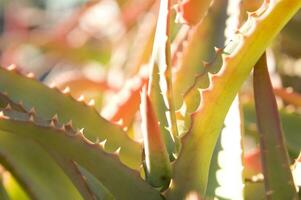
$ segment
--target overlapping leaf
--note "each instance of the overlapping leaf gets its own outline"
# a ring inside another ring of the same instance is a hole
[[[0,67],[0,92],[7,94],[11,100],[15,103],[21,102],[27,110],[29,110],[34,107],[38,116],[42,117],[45,119],[49,119],[56,115],[59,117],[62,123],[66,123],[71,120],[72,120],[74,127],[79,129],[84,128],[85,130],[85,135],[89,140],[94,141],[98,139],[103,140],[107,139],[107,143],[105,146],[106,150],[113,151],[120,147],[121,149],[120,153],[121,159],[131,167],[134,168],[139,169],[142,151],[141,145],[133,141],[118,127],[113,125],[101,117],[94,108],[75,100],[69,95],[64,95],[59,91],[55,89],[51,89],[36,81],[22,76],[13,71],[8,71]],[[69,92],[66,89],[65,92]]]
[[[121,163],[117,154],[111,154],[104,151],[100,143],[93,143],[86,139],[83,134],[75,130],[69,126],[61,126],[59,123],[55,124],[51,121],[46,121],[36,118],[29,114],[21,113],[13,111],[3,111],[0,112],[0,129],[17,135],[36,140],[36,141],[47,149],[50,148],[63,156],[73,160],[90,172],[92,174],[111,191],[116,199],[161,199],[159,192],[153,189],[139,177],[138,173],[128,168]],[[124,183],[122,187],[118,187],[119,183]],[[85,151],[85,155],[81,153]]]
[[[265,49],[270,44],[272,40],[288,21],[297,11],[301,6],[301,2],[296,0],[284,0],[275,2],[265,1],[261,9],[254,13],[249,14],[247,22],[241,27],[236,36],[230,44],[223,50],[229,54],[222,57],[223,65],[220,71],[215,75],[209,76],[210,83],[209,88],[201,91],[201,103],[199,109],[192,115],[192,126],[189,133],[183,139],[182,151],[178,159],[175,164],[174,179],[173,183],[167,195],[171,199],[183,199],[190,193],[195,192],[200,195],[204,195],[207,185],[210,162],[219,133],[222,127],[225,116],[238,90]]]

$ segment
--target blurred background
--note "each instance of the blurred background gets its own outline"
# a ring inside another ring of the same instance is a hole
[[[129,97],[130,93],[122,92],[125,88],[131,88],[139,96],[141,82],[146,82],[145,66],[148,62],[151,54],[158,10],[158,1],[153,0],[15,0],[0,0],[0,66],[7,67],[14,64],[17,69],[29,77],[33,76],[45,84],[63,89],[69,87],[74,98],[80,98],[84,94],[83,102],[93,98],[100,113],[110,121],[116,122],[121,118],[110,105]],[[301,11],[288,24],[267,51],[272,79],[280,110],[288,147],[292,162],[297,158],[301,148],[301,116],[300,112],[301,102]],[[239,159],[244,151],[244,160],[237,165],[244,165],[244,174],[246,193],[246,199],[260,199],[260,195],[263,195],[260,160],[258,150],[258,141],[252,92],[251,78],[245,84],[239,96],[243,114],[239,117],[244,128],[237,134],[244,134],[245,138],[240,146],[241,141],[237,140],[238,148],[243,149],[237,154]],[[176,23],[174,19],[171,23],[172,57],[172,63],[177,63],[176,53],[180,47],[181,35],[192,28],[186,24]],[[241,11],[253,11],[261,5],[262,0],[241,0],[240,7]],[[232,193],[226,188],[219,195],[226,199],[240,199],[232,185]],[[126,128],[133,137],[140,137],[135,123],[131,124]],[[225,37],[217,37],[211,46],[212,51],[214,46],[223,47],[225,41]],[[227,13],[218,22],[224,28]],[[229,185],[229,183],[217,178],[214,173],[215,180]],[[215,195],[216,184],[212,183],[212,191]],[[212,56],[209,52],[205,59],[212,60]],[[216,161],[217,168],[222,168],[222,164]],[[246,16],[242,15],[241,23],[245,20]],[[220,0],[226,4],[232,1]],[[171,16],[176,19],[175,10]],[[232,152],[229,156],[233,156]]]

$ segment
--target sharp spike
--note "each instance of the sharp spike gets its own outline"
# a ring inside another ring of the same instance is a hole
[[[82,135],[84,132],[84,128],[80,128],[82,129],[79,129],[79,131]]]
[[[12,64],[8,66],[7,69],[8,71],[12,71],[16,69],[16,65],[14,64]]]
[[[26,77],[30,78],[34,78],[35,77],[34,73],[30,72],[26,74]]]
[[[50,119],[53,120],[56,124],[58,121],[58,115],[56,114]]]
[[[5,115],[4,115],[3,111],[0,111],[0,119],[5,119]]]
[[[35,116],[36,114],[35,108],[33,106],[28,113],[30,115],[31,115]]]
[[[51,83],[50,85],[49,83],[49,88],[55,88],[56,87],[55,83]]]
[[[114,154],[119,156],[121,149],[121,147],[117,148],[114,152]]]
[[[72,120],[68,121],[65,125],[64,123],[64,129],[68,131],[70,130],[74,130],[72,128]]]
[[[79,95],[81,96],[77,98],[77,101],[81,102],[85,100],[85,99],[84,95]]]
[[[77,130],[75,134],[77,136],[83,136],[83,132],[80,130],[82,129],[78,130]]]
[[[12,108],[10,104],[6,104],[8,105],[4,108],[4,110],[9,111],[13,110],[12,109]]]
[[[106,139],[101,142],[99,142],[99,144],[104,150],[105,146],[105,145],[107,141],[107,139]]]
[[[68,86],[64,88],[62,92],[63,94],[67,94],[70,93],[70,88]]]
[[[51,127],[55,127],[58,123],[58,117],[56,113],[51,119],[50,121],[50,125]]]
[[[123,119],[120,119],[114,123],[117,125],[118,125],[122,126],[124,122]]]
[[[34,115],[30,114],[29,115],[29,120],[30,122],[34,122]]]
[[[52,119],[51,118],[49,125],[50,127],[54,128],[56,124],[54,120]]]
[[[96,100],[92,99],[88,102],[88,106],[95,106],[95,101]]]

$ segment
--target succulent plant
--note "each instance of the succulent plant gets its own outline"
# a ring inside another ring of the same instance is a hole
[[[147,200],[166,199],[206,199],[212,158],[228,111],[236,95],[254,67],[254,91],[261,151],[266,199],[298,199],[298,195],[291,172],[287,147],[284,140],[275,98],[267,70],[265,51],[286,24],[301,7],[301,0],[265,0],[259,9],[247,14],[247,19],[233,34],[224,47],[214,48],[213,42],[224,36],[224,29],[220,30],[219,18],[224,15],[227,1],[211,0],[189,0],[179,3],[176,10],[182,20],[189,24],[189,28],[178,30],[173,26],[173,0],[161,0],[153,47],[147,63],[140,71],[146,68],[148,73],[136,73],[134,81],[123,90],[129,95],[119,97],[121,101],[114,105],[114,112],[109,120],[105,119],[94,105],[95,101],[84,101],[83,95],[76,99],[70,95],[70,87],[62,89],[49,87],[34,78],[32,73],[25,74],[13,65],[0,69],[0,162],[16,179],[31,199],[143,199]],[[136,120],[141,126],[142,141],[138,141],[129,136],[127,127]],[[8,199],[7,195],[0,190],[0,199]],[[177,37],[183,40],[172,39],[173,32],[178,33]],[[134,115],[139,109],[140,104],[140,118]],[[171,45],[176,45],[175,52],[171,52]],[[112,122],[122,119],[121,124]],[[300,103],[297,97],[292,97],[296,102]]]

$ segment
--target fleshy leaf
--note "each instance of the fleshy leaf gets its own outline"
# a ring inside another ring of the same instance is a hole
[[[237,92],[250,73],[252,68],[268,46],[283,27],[288,21],[298,10],[301,6],[301,1],[297,0],[282,0],[280,1],[266,1],[258,12],[250,13],[247,22],[238,30],[236,35],[224,50],[228,54],[222,56],[223,65],[219,72],[213,75],[209,73],[209,78],[210,84],[208,88],[200,90],[201,100],[199,108],[192,116],[192,125],[190,131],[184,137],[182,141],[182,149],[180,154],[174,165],[174,176],[173,183],[170,189],[167,193],[167,198],[172,199],[182,199],[191,193],[196,193],[200,196],[204,195],[207,185],[211,157],[226,115],[229,108]]]
[[[254,92],[256,109],[257,121],[260,137],[260,144],[262,163],[264,178],[266,199],[298,199],[290,168],[288,155],[284,140],[284,139],[276,102],[271,83],[267,67],[265,53],[257,63],[254,68]]]
[[[101,117],[94,108],[83,103],[77,101],[67,94],[63,94],[58,90],[49,88],[46,86],[32,79],[19,75],[14,71],[10,71],[0,68],[0,92],[6,92],[11,100],[15,102],[22,102],[26,110],[30,110],[33,106],[37,113],[37,115],[45,119],[49,119],[56,115],[59,117],[62,123],[66,123],[71,120],[72,120],[74,127],[79,129],[84,128],[85,130],[86,136],[89,140],[94,141],[98,139],[103,140],[107,139],[107,143],[105,147],[107,151],[114,151],[120,147],[121,160],[133,168],[139,169],[141,161],[142,148],[140,144],[131,140],[121,129],[120,127],[115,126]],[[64,92],[68,92],[68,88],[66,88]]]
[[[109,199],[109,193],[100,183],[97,190],[93,190],[89,184],[91,179],[87,179],[80,169],[76,166],[74,162],[70,160],[64,158],[50,149],[46,150],[54,157],[58,164],[80,192],[84,199],[95,199],[96,194],[102,194],[102,198]],[[26,155],[23,154],[20,153],[26,164],[27,159],[26,156],[27,155],[30,155],[30,151],[35,148],[37,149],[34,151],[43,151],[42,155],[43,157],[39,156],[39,154],[36,154],[36,160],[40,160],[44,163],[47,163],[47,161],[51,161],[50,165],[47,165],[50,170],[52,170],[51,167],[53,165],[51,160],[47,160],[46,161],[47,156],[44,151],[39,145],[34,142],[31,142],[27,140],[22,138],[23,139],[17,139],[14,141],[18,141],[16,146],[14,143],[5,144],[4,146],[9,147],[3,152],[9,151],[9,149],[19,149],[17,148],[20,144],[23,148]],[[17,109],[17,111],[24,112],[22,113],[27,113],[21,104],[15,104],[5,95],[0,92],[0,101],[1,105],[0,108],[10,111]],[[22,180],[27,178],[25,178],[21,175],[15,174],[21,181],[23,183],[27,181],[27,183],[22,185],[26,186],[32,184],[27,180]],[[52,190],[56,188],[52,188],[51,185],[46,187],[52,191],[49,192],[57,192]],[[5,134],[5,140],[6,138],[10,139],[11,135]],[[14,164],[12,163],[7,163],[8,167]],[[39,169],[42,167],[37,165],[34,169],[38,168]],[[55,123],[57,119],[52,119],[52,122]],[[8,152],[10,158],[12,154],[13,155],[10,151],[9,153]],[[33,110],[29,112],[34,115]],[[18,165],[15,164],[15,167],[18,168]],[[61,175],[56,175],[52,177],[60,176]],[[25,151],[29,149],[29,152]],[[35,174],[39,174],[36,171]],[[54,199],[55,197],[50,196]],[[26,143],[30,143],[29,145]],[[46,158],[44,158],[45,154]],[[5,161],[8,162],[8,160]]]
[[[155,110],[156,115],[160,123],[160,131],[163,136],[167,149],[170,159],[174,159],[173,153],[177,153],[179,147],[178,136],[178,132],[176,122],[175,110],[173,102],[172,77],[171,68],[170,45],[170,10],[171,0],[160,1],[160,8],[153,48],[152,55],[149,66],[150,66],[151,70],[148,87],[148,93],[153,104],[156,105]]]
[[[218,57],[214,51],[214,46],[222,46],[224,41],[224,35],[223,31],[219,31],[225,26],[226,11],[227,5],[227,1],[223,1],[215,0],[210,7],[205,17],[195,26],[189,30],[187,37],[183,43],[184,49],[178,53],[178,57],[176,64],[175,80],[173,85],[175,100],[175,105],[176,109],[179,109],[183,103],[183,98],[188,99],[187,95],[187,91],[194,83],[194,76],[200,76],[206,69],[204,68],[209,68],[209,63],[202,62],[204,61],[211,62],[211,65],[218,62],[218,60],[222,57]],[[191,97],[192,101],[198,106],[200,99]],[[184,104],[189,104],[185,106],[193,107],[192,103],[185,102],[190,100],[184,100]],[[218,71],[221,66],[221,61],[218,69],[217,66],[217,70],[213,70],[214,67],[212,65],[212,72],[214,71]],[[198,108],[193,108],[188,110],[194,111]],[[197,92],[195,96],[199,97],[199,93],[195,90]],[[206,85],[203,87],[208,87],[208,80]],[[202,79],[206,80],[206,76]],[[217,61],[211,61],[215,59]],[[198,85],[197,87],[202,87]]]
[[[171,168],[165,144],[161,134],[156,115],[153,109],[153,106],[151,102],[149,97],[146,92],[146,88],[145,87],[141,95],[141,104],[140,108],[142,121],[142,130],[144,141],[144,145],[145,159],[146,179],[149,183],[155,187],[161,187],[164,189],[168,187],[170,179],[171,173]]]
[[[63,172],[42,148],[35,142],[25,138],[21,138],[6,132],[0,131],[0,161],[15,177],[31,198],[36,199],[46,199],[50,200],[55,199],[82,199],[78,192]]]
[[[118,152],[114,153],[106,153],[103,148],[103,143],[93,143],[86,139],[84,135],[80,131],[76,131],[69,125],[61,125],[59,122],[53,125],[52,121],[45,121],[28,114],[2,110],[4,111],[0,111],[0,130],[9,132],[21,136],[33,139],[43,146],[47,149],[50,148],[62,156],[74,161],[87,170],[92,174],[113,194],[116,199],[161,199],[160,193],[143,181],[137,172],[128,168],[120,162]],[[115,187],[121,184],[119,183],[125,183],[120,187]],[[81,153],[85,151],[85,155]]]

